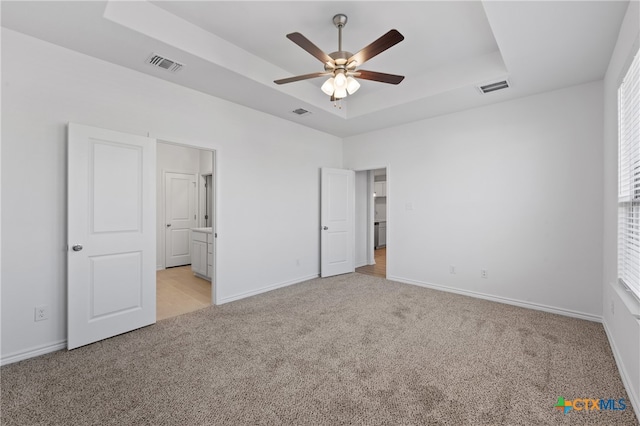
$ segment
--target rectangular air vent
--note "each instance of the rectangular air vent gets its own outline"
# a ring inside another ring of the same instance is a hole
[[[481,93],[485,94],[510,87],[508,80],[503,80],[501,81],[492,83],[479,86],[478,87]]]
[[[147,63],[157,67],[162,68],[169,71],[174,73],[180,70],[184,65],[177,62],[157,54],[153,53],[147,58],[146,63]]]
[[[310,112],[302,108],[299,108],[292,111],[291,112],[295,114],[300,115],[300,116],[310,114]]]

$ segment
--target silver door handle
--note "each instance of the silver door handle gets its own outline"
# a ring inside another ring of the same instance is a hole
[[[327,230],[330,229],[326,226],[323,226],[322,228],[323,230]]]
[[[76,244],[72,246],[72,250],[78,252],[82,250],[83,248],[83,246],[79,244]]]
[[[170,227],[173,225],[169,224],[166,224],[166,227]]]

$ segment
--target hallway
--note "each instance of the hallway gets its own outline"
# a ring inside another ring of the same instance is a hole
[[[355,272],[384,278],[386,278],[386,247],[374,251],[375,265],[367,265],[357,268],[356,268]]]

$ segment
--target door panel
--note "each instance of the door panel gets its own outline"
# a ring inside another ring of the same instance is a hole
[[[355,262],[354,258],[355,218],[355,172],[348,170],[322,168],[321,173],[321,276],[326,277],[345,273],[354,272]]]
[[[139,202],[142,190],[141,185],[142,181],[140,164],[142,159],[142,147],[118,144],[106,141],[95,141],[92,145],[92,164],[93,172],[90,177],[93,188],[91,195],[93,201],[91,214],[93,233],[110,232],[116,233],[125,232],[140,232],[142,210]],[[118,173],[114,173],[113,164],[118,164]]]
[[[155,246],[155,177],[156,146],[154,139],[69,123],[68,137],[68,349],[74,348],[154,323],[156,315]]]
[[[190,174],[165,172],[165,216],[166,221],[165,236],[165,267],[171,267],[185,265],[192,263],[191,254],[191,228],[197,227],[196,212],[196,174]]]
[[[142,308],[142,299],[143,283],[140,278],[142,274],[142,252],[136,252],[111,255],[90,257],[90,294],[91,302],[90,321],[116,313],[140,309]]]

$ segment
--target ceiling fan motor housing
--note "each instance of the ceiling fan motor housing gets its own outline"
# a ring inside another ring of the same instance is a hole
[[[336,14],[333,18],[333,22],[335,26],[339,28],[345,26],[348,20],[347,16],[343,14]]]
[[[329,63],[325,63],[325,71],[332,71],[335,69],[346,69],[347,60],[353,56],[352,52],[342,51],[338,51],[328,54],[334,60],[334,64]]]

